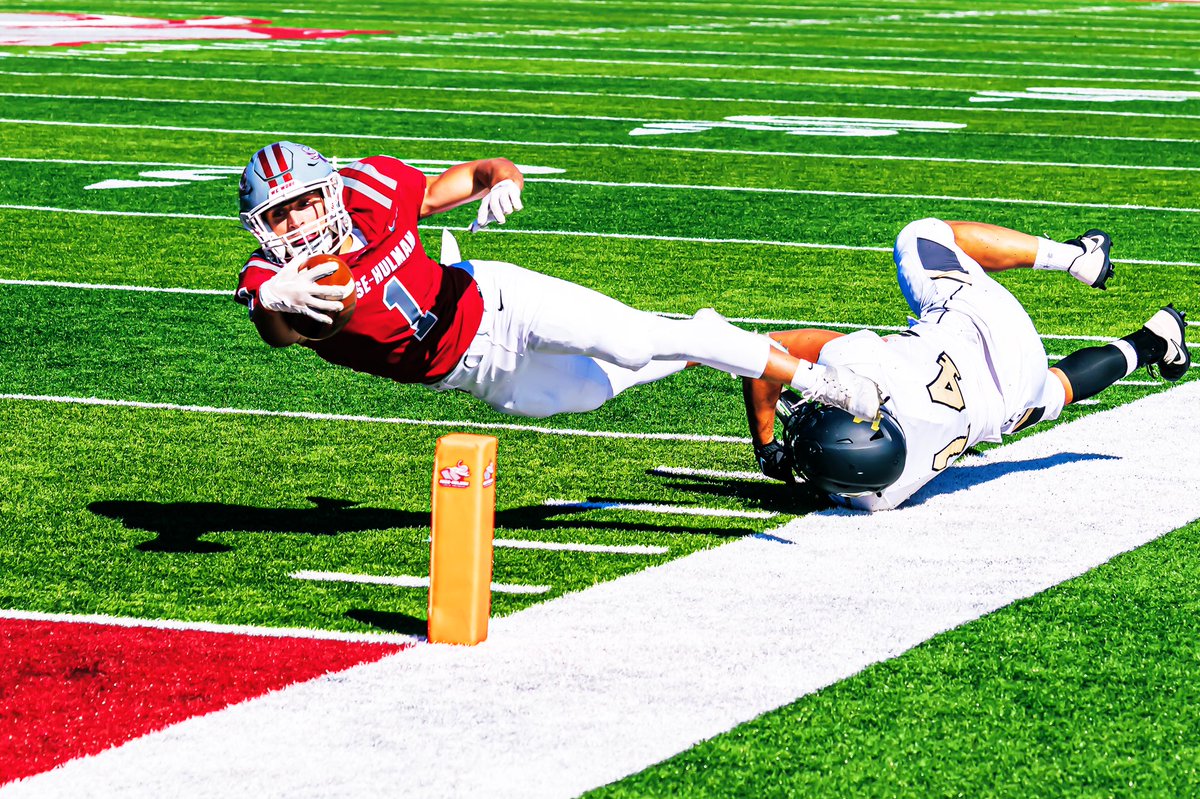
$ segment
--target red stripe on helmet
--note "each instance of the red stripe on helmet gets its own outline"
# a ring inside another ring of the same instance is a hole
[[[276,174],[278,175],[287,173],[289,169],[280,144],[276,143],[272,147],[276,162]]]
[[[268,188],[275,188],[277,183],[273,178],[273,169],[267,157],[266,147],[259,151],[257,155],[264,178],[268,180]]]

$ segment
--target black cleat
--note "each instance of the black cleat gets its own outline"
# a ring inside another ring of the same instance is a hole
[[[1110,252],[1112,244],[1110,235],[1100,229],[1090,229],[1081,236],[1065,242],[1082,248],[1084,252],[1074,260],[1068,269],[1069,273],[1077,279],[1093,288],[1106,289],[1106,283],[1112,277],[1114,269],[1110,259]]]

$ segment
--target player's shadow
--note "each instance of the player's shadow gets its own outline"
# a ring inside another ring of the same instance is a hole
[[[136,546],[141,551],[197,554],[229,552],[233,546],[202,539],[205,535],[224,532],[259,534],[303,534],[322,536],[371,530],[410,529],[429,529],[430,513],[359,506],[352,501],[308,496],[313,508],[263,508],[246,505],[194,502],[167,503],[129,500],[109,500],[90,503],[87,508],[98,515],[118,520],[128,528],[154,533],[155,537]],[[726,528],[718,532],[707,528],[663,524],[645,521],[632,522],[571,518],[586,511],[569,507],[547,506],[530,506],[499,511],[496,515],[496,529],[550,530],[580,528],[648,533],[745,535],[755,531]],[[614,502],[622,500],[592,500]]]
[[[776,481],[771,482],[742,480],[736,478],[689,475],[690,482],[670,482],[665,485],[674,490],[718,496],[734,497],[756,503],[761,509],[790,514],[801,515],[835,506],[826,495],[801,483],[789,485]],[[1058,453],[1022,461],[997,462],[973,466],[969,465],[969,460],[949,469],[917,492],[904,506],[909,507],[918,505],[932,497],[954,493],[1014,473],[1052,469],[1063,464],[1095,460],[1114,460],[1116,456],[1092,453]],[[659,476],[669,476],[649,469],[648,474]]]
[[[678,481],[677,475],[669,475],[675,481],[664,484],[667,488],[690,493],[735,498],[752,503],[759,509],[780,513],[799,515],[831,507],[832,503],[822,494],[809,488],[801,482],[789,485],[779,481],[763,481],[711,476],[689,476],[688,482]],[[649,469],[648,474],[656,476],[667,476]]]
[[[154,533],[157,537],[136,546],[142,551],[207,553],[231,551],[231,546],[200,539],[204,535],[223,532],[270,534],[292,533],[315,535],[330,535],[374,529],[411,528],[428,527],[430,514],[359,506],[351,501],[308,496],[315,508],[263,508],[246,505],[195,502],[99,501],[89,504],[88,509],[96,514],[121,521],[126,527]]]
[[[612,509],[577,507],[569,505],[544,505],[505,510],[497,513],[497,527],[536,530],[569,529],[589,529],[630,532],[677,534],[701,534],[723,536],[743,536],[753,534],[755,529],[723,527],[717,528],[639,521],[635,522],[598,520],[593,518],[572,518],[584,514],[620,512],[617,508]],[[585,502],[606,505],[635,504],[639,505],[652,504],[643,499],[634,499],[590,496]],[[680,514],[673,517],[679,520]]]
[[[1014,473],[1049,470],[1065,464],[1097,460],[1119,460],[1118,456],[1094,453],[1074,453],[1066,452],[1025,460],[997,462],[974,465],[960,461],[917,492],[903,507],[917,506],[934,497],[955,493]]]

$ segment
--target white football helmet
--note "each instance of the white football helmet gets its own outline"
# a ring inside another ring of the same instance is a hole
[[[325,157],[310,147],[282,140],[256,152],[242,173],[239,189],[240,217],[243,227],[255,235],[265,256],[276,263],[283,264],[299,255],[336,254],[352,228],[351,218],[342,200],[342,178]],[[265,212],[271,207],[316,190],[321,191],[325,210],[324,215],[291,231],[277,235],[267,222]]]

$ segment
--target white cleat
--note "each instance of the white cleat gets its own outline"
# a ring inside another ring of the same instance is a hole
[[[1174,308],[1173,304],[1169,304],[1151,317],[1144,325],[1146,329],[1166,342],[1166,351],[1163,357],[1155,363],[1148,365],[1148,368],[1156,367],[1162,378],[1172,382],[1179,380],[1187,372],[1191,365],[1191,359],[1185,336],[1186,327],[1185,314]]]
[[[858,419],[871,422],[873,426],[878,424],[881,416],[882,394],[876,383],[848,369],[815,364],[807,378],[808,386],[800,387],[801,395],[808,400],[813,400],[842,409]],[[793,379],[793,386],[797,386],[797,381]]]
[[[1082,248],[1084,252],[1074,260],[1067,270],[1075,278],[1092,287],[1104,290],[1107,282],[1113,275],[1113,268],[1110,257],[1111,237],[1104,231],[1097,229],[1091,229],[1079,237],[1065,242]]]

